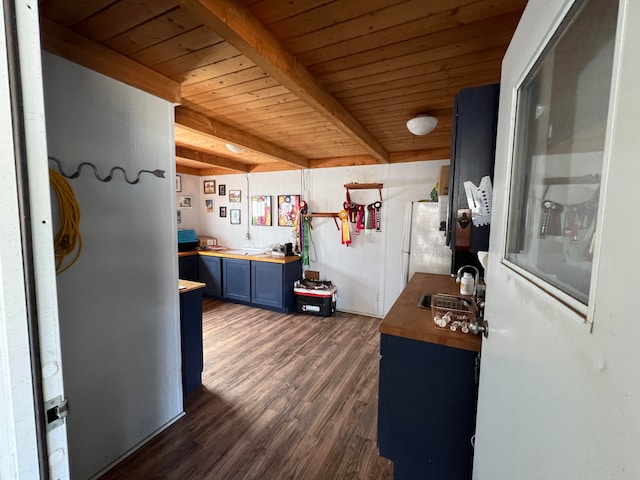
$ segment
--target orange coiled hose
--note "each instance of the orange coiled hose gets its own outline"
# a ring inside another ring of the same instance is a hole
[[[74,193],[71,187],[61,174],[55,171],[50,169],[50,182],[57,199],[61,226],[54,238],[54,249],[56,264],[56,274],[60,274],[68,269],[77,261],[82,249],[82,240],[80,230],[80,209]],[[65,265],[63,265],[65,258],[74,253],[73,258]]]

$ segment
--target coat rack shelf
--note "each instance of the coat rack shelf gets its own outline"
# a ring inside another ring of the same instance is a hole
[[[339,231],[339,226],[337,220],[335,219],[339,218],[339,214],[338,213],[330,212],[318,212],[316,213],[310,213],[304,214],[301,216],[305,218],[320,217],[329,218],[333,218],[335,224]]]
[[[344,185],[344,186],[348,194],[350,190],[360,190],[377,189],[379,193],[380,201],[382,201],[382,193],[383,183],[349,183]]]

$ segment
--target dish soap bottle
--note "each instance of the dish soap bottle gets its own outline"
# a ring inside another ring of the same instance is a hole
[[[474,290],[475,280],[473,276],[468,272],[464,272],[464,273],[460,281],[460,294],[465,295],[472,295]]]

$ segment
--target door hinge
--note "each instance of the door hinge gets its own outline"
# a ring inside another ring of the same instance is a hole
[[[68,416],[68,400],[60,396],[45,402],[45,407],[47,426],[47,432],[51,431],[64,423],[64,419]]]

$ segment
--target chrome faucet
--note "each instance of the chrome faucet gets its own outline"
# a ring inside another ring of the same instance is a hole
[[[470,265],[464,265],[458,269],[456,276],[456,283],[460,283],[461,282],[462,274],[464,270],[469,268],[475,270],[474,284],[473,297],[475,301],[477,294],[477,290],[479,279],[479,271],[476,266]]]

